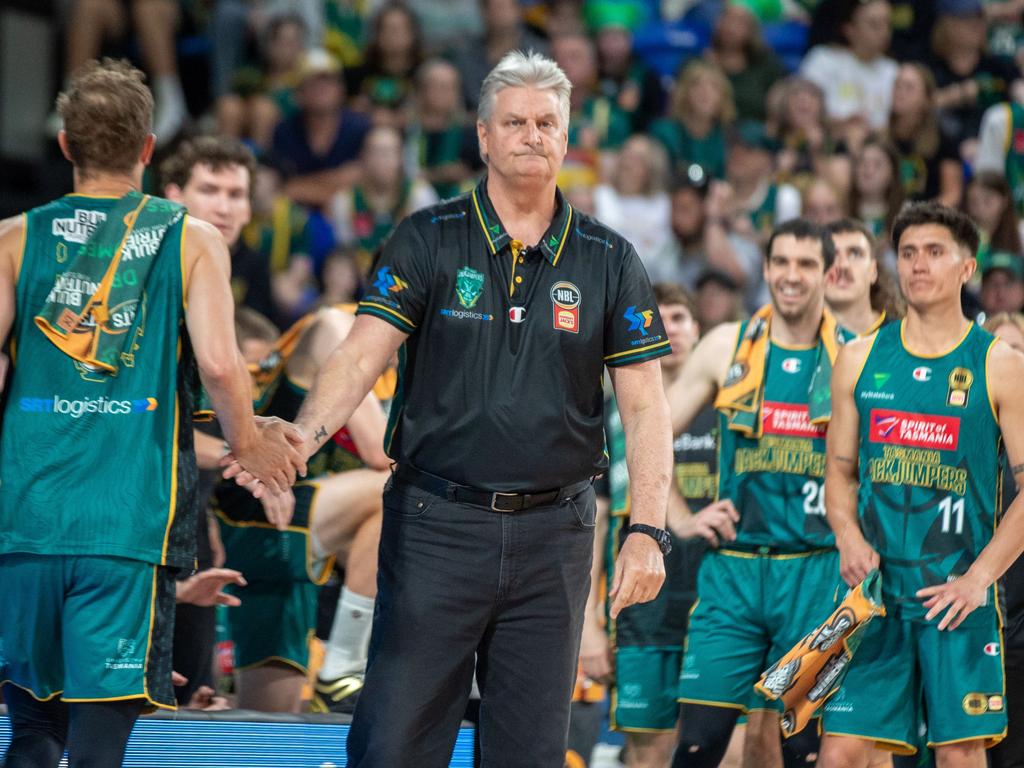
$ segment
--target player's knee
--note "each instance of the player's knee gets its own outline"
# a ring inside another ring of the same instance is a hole
[[[639,734],[632,733],[627,736],[628,746],[626,764],[629,768],[663,768],[671,758],[676,739],[674,733]]]
[[[985,764],[985,750],[983,740],[974,740],[940,746],[935,749],[936,764],[938,768],[972,768],[976,766]]]
[[[860,739],[827,735],[821,740],[816,768],[867,768],[873,751],[871,743]]]
[[[681,715],[682,724],[680,738],[672,764],[673,768],[717,768],[726,750],[739,713],[735,710],[709,706],[685,704],[682,708]]]
[[[788,768],[809,768],[815,766],[819,756],[820,740],[816,727],[813,723],[783,742],[782,747],[784,765]]]

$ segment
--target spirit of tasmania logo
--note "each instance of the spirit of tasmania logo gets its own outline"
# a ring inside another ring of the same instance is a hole
[[[884,409],[872,409],[870,413],[870,441],[918,448],[944,450],[957,450],[961,418],[914,413]]]
[[[809,418],[808,406],[804,405],[765,401],[762,406],[763,424],[763,434],[769,434],[808,438],[824,438],[827,428],[825,424],[820,425],[812,424]]]

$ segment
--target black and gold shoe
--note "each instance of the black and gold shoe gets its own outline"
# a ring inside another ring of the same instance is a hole
[[[353,713],[363,686],[363,675],[348,675],[338,678],[328,680],[318,677],[313,692],[310,708],[311,712],[349,714]]]

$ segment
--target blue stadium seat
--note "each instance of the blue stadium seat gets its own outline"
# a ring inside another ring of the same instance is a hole
[[[701,54],[710,41],[711,29],[706,24],[681,22],[672,24],[658,22],[645,25],[634,33],[634,50],[655,72],[663,77],[673,77],[681,66],[691,59]]]
[[[776,54],[789,72],[793,72],[797,70],[806,50],[809,30],[806,24],[796,21],[788,21],[766,24],[762,28],[762,32],[765,42]]]

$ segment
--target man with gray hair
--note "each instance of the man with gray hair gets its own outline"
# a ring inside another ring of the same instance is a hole
[[[555,63],[539,55],[513,52],[503,58],[483,83],[477,131],[488,174],[473,192],[413,214],[400,223],[380,258],[350,334],[322,367],[298,418],[310,454],[343,425],[396,350],[401,370],[384,449],[398,464],[385,490],[376,606],[365,682],[348,739],[349,765],[358,768],[447,767],[476,670],[482,700],[480,722],[483,761],[486,766],[562,766],[594,538],[595,498],[591,480],[605,471],[602,377],[609,367],[627,440],[633,529],[621,548],[614,581],[612,613],[655,597],[664,578],[665,514],[672,464],[667,408],[657,359],[671,351],[646,274],[633,247],[616,233],[574,210],[556,187],[556,175],[566,154],[570,83]],[[244,462],[226,473],[246,480]]]

